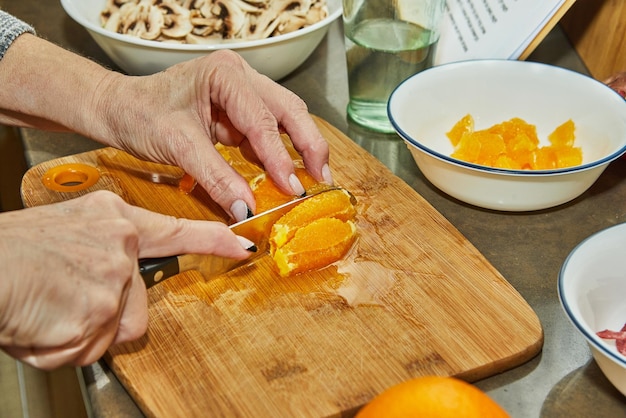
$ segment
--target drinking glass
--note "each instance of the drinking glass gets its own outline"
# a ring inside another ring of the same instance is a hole
[[[347,110],[349,118],[360,125],[378,132],[388,133],[395,132],[387,116],[387,103],[392,90],[408,77],[432,66],[434,52],[440,33],[439,28],[446,0],[343,0],[343,17],[350,101]]]

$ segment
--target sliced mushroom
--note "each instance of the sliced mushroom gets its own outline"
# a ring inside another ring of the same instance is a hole
[[[100,15],[102,26],[109,30],[141,37],[145,39],[194,43],[215,42],[216,39],[260,39],[294,31],[322,20],[329,15],[325,0],[106,0],[106,4]]]
[[[302,28],[306,26],[307,22],[305,16],[299,16],[296,14],[287,14],[285,15],[281,15],[277,18],[278,24],[272,35],[276,35],[288,33]]]
[[[179,4],[180,4],[180,6],[186,9],[191,10],[192,10],[192,6],[193,0],[181,0]]]
[[[190,20],[193,26],[193,28],[191,33],[197,37],[211,37],[212,40],[214,37],[222,37],[223,26],[223,20],[215,16],[205,17],[201,14],[199,10],[192,10]],[[193,43],[200,43],[197,39]]]
[[[227,0],[223,1],[219,0],[218,3],[222,9],[222,14],[225,27],[224,38],[237,38],[247,22],[245,12],[235,2]]]
[[[156,39],[160,36],[162,29],[164,25],[164,18],[163,13],[160,8],[154,5],[149,5],[147,12],[146,20],[146,25],[147,31],[140,35],[143,39],[152,40]]]
[[[222,42],[224,40],[220,34],[212,36],[198,36],[190,32],[185,38],[186,43],[191,44],[213,44]]]
[[[165,11],[164,20],[165,24],[161,31],[162,34],[170,38],[183,38],[191,32],[193,28],[190,18],[190,10],[181,6],[173,0],[163,0],[159,7]]]
[[[256,22],[252,37],[255,39],[263,39],[271,36],[280,23],[279,16],[283,13],[288,13],[295,5],[299,4],[299,0],[272,0],[269,4],[269,8],[262,14]]]
[[[139,11],[138,4],[128,2],[120,7],[119,11],[121,20],[121,26],[119,30],[123,33],[128,34],[132,34],[137,23],[139,19]]]
[[[121,14],[118,10],[106,15],[100,15],[103,22],[103,27],[107,30],[118,33],[122,23],[121,20]]]
[[[306,25],[309,26],[314,24],[328,17],[329,13],[327,6],[320,1],[318,1],[311,7],[306,15]]]
[[[250,2],[243,0],[226,0],[230,3],[235,5],[243,11],[247,13],[251,13],[256,14],[263,12],[263,10],[267,9],[269,0],[260,0],[256,2]]]

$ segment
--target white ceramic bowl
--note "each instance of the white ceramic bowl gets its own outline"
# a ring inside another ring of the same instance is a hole
[[[312,53],[326,34],[331,23],[342,15],[341,0],[328,0],[329,17],[311,26],[286,34],[261,40],[220,43],[205,45],[177,44],[146,40],[131,36],[118,34],[100,27],[99,13],[104,7],[107,0],[61,0],[61,4],[68,15],[85,28],[95,41],[118,66],[128,73],[134,75],[145,75],[161,71],[177,63],[199,57],[220,49],[230,49],[237,52],[256,70],[275,80],[281,79],[299,67]]]
[[[626,102],[610,88],[592,78],[564,69],[543,64],[518,61],[479,60],[448,64],[432,68],[411,77],[399,85],[391,95],[388,105],[388,114],[395,129],[408,145],[420,170],[431,183],[449,195],[470,204],[490,209],[506,211],[528,211],[549,208],[569,201],[580,195],[592,185],[610,162],[626,152]],[[547,135],[570,118],[576,125],[576,145],[583,148],[583,164],[572,168],[540,171],[495,169],[461,161],[450,157],[453,148],[446,134],[466,113],[474,116],[476,129],[483,129],[517,116],[537,127],[538,136],[547,143]]]
[[[626,322],[626,258],[623,253],[626,246],[626,224],[619,224],[599,232],[586,239],[575,248],[566,259],[559,274],[558,283],[558,292],[563,309],[573,324],[582,334],[590,346],[593,356],[602,371],[611,382],[622,394],[626,395],[626,357],[618,352],[614,340],[605,340],[598,337],[596,332],[606,329],[619,331]]]

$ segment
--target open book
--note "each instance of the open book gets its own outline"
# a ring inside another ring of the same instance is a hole
[[[474,59],[496,58],[501,59],[525,59],[554,26],[576,0],[447,0],[442,23],[442,30],[435,57],[435,64]]]

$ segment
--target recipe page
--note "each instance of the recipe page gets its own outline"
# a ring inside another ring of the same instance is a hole
[[[495,58],[500,59],[517,59],[544,27],[566,2],[566,0],[447,0],[443,17],[441,34],[435,57],[435,65],[451,62],[473,59]]]

